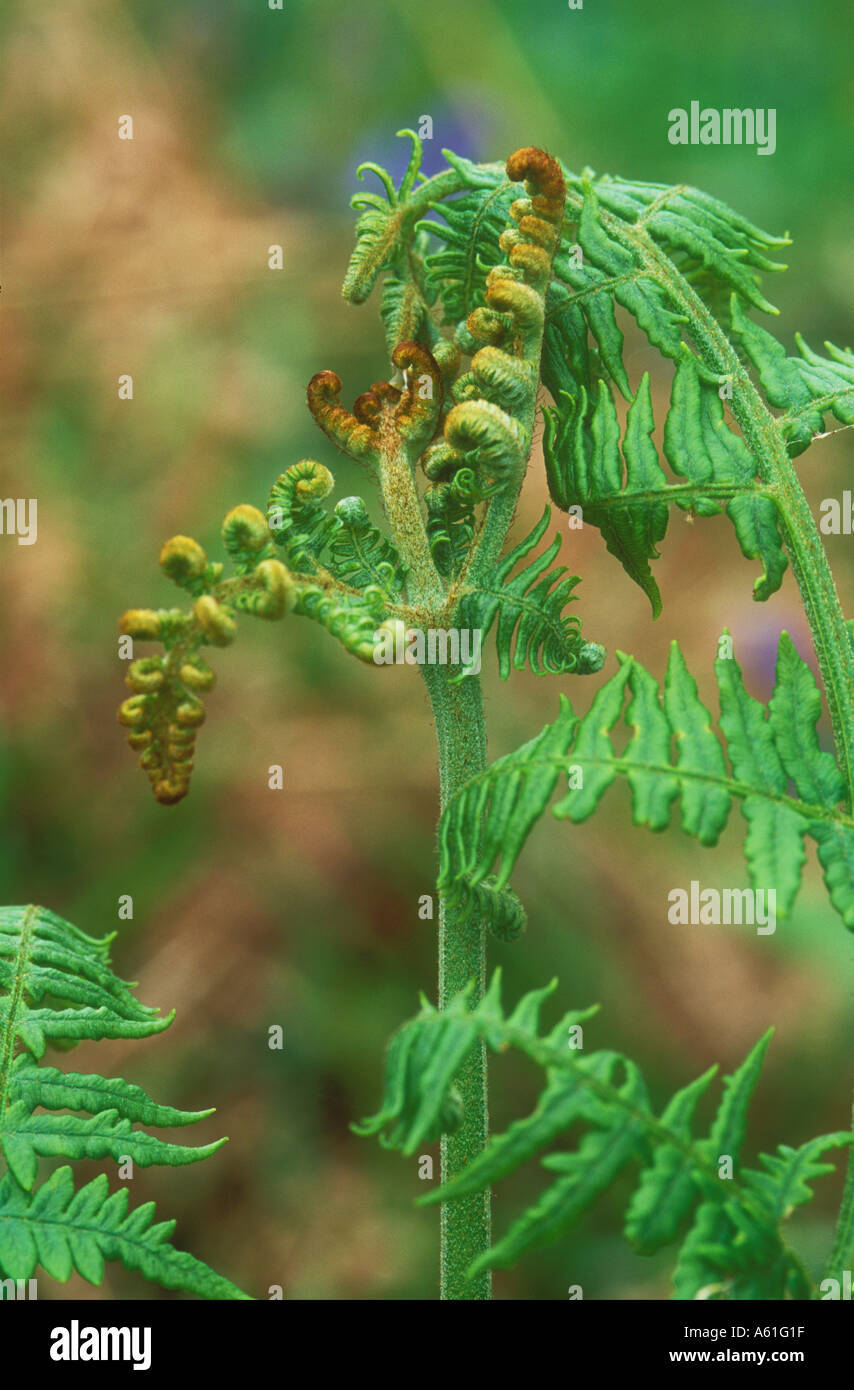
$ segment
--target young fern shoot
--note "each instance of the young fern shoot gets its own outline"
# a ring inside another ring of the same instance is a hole
[[[449,168],[430,179],[420,175],[420,141],[409,131],[413,155],[399,188],[374,164],[385,194],[359,193],[356,243],[343,294],[360,305],[383,278],[380,307],[392,373],[344,408],[338,375],[323,370],[308,385],[308,407],[330,442],[366,468],[379,490],[389,534],[372,525],[363,498],[344,498],[329,510],[334,478],[322,462],[300,460],[275,482],[265,512],[244,505],[227,514],[222,533],[232,576],[185,536],[166,542],[160,564],[193,599],[192,610],[131,610],[120,622],[123,633],[162,641],[165,653],[133,662],[120,718],[161,803],[175,803],[187,793],[203,695],[214,683],[201,649],[231,643],[241,612],[277,619],[289,611],[315,620],[365,663],[379,663],[389,640],[406,640],[417,663],[419,636],[463,630],[494,631],[500,674],[596,675],[606,660],[603,647],[583,637],[578,616],[567,612],[578,579],[555,564],[560,538],[543,548],[550,512],[510,551],[504,549],[530,459],[541,385],[552,399],[544,406],[546,481],[555,507],[584,515],[660,614],[661,596],[651,568],[673,504],[698,518],[726,511],[745,557],[761,564],[753,598],[768,601],[791,562],[810,624],[835,738],[836,757],[820,749],[816,731],[822,696],[806,663],[782,633],[774,694],[767,710],[746,692],[734,656],[719,659],[720,737],[675,643],[662,689],[635,658],[622,654],[582,720],[564,694],[556,721],[516,751],[488,766],[478,665],[421,663],[435,721],[440,772],[438,998],[392,1039],[382,1111],[360,1128],[407,1153],[441,1135],[442,1185],[424,1201],[441,1203],[441,1297],[489,1299],[491,1267],[508,1265],[534,1243],[561,1235],[629,1163],[641,1165],[625,1231],[641,1253],[671,1242],[687,1224],[674,1280],[675,1297],[814,1297],[816,1284],[783,1240],[782,1224],[828,1167],[821,1154],[853,1142],[847,1128],[744,1166],[739,1151],[767,1037],[728,1082],[708,1136],[692,1138],[691,1116],[713,1073],[685,1088],[656,1116],[637,1066],[610,1051],[577,1057],[564,1043],[575,1014],[541,1037],[537,1017],[548,990],[532,992],[505,1018],[496,977],[487,989],[486,934],[513,941],[525,928],[525,912],[509,881],[526,839],[571,766],[555,816],[584,821],[617,776],[629,781],[635,822],[661,831],[678,802],[683,828],[705,846],[717,843],[734,799],[742,805],[750,882],[776,888],[781,916],[790,910],[800,883],[805,835],[815,839],[830,899],[847,926],[854,927],[854,655],[821,540],[792,463],[829,415],[854,424],[854,354],[831,346],[822,358],[799,339],[795,358],[747,314],[775,312],[759,288],[760,273],[783,269],[768,254],[784,244],[699,190],[574,175],[541,149],[519,149],[505,164],[476,164],[445,151]],[[587,1129],[576,1151],[544,1157],[556,1179],[539,1202],[492,1244],[489,1187],[578,1123]],[[486,1053],[516,1046],[547,1074],[534,1112],[489,1141]],[[617,305],[676,367],[661,459],[656,448],[649,373],[633,383],[626,368]],[[854,1164],[829,1265],[840,1269],[854,1242]],[[631,734],[620,754],[609,736],[623,716]],[[629,403],[621,431],[614,391]]]

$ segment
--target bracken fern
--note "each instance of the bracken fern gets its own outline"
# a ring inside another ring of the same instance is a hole
[[[639,1169],[625,1232],[641,1253],[681,1240],[674,1278],[675,1297],[812,1298],[817,1286],[782,1236],[788,1212],[809,1199],[826,1149],[852,1145],[847,1129],[745,1164],[739,1151],[767,1036],[729,1080],[708,1134],[692,1137],[692,1115],[713,1073],[683,1088],[656,1114],[637,1066],[616,1053],[575,1051],[565,1037],[587,1014],[568,1015],[547,1035],[538,1034],[538,1009],[552,987],[527,995],[508,1018],[501,1012],[497,975],[486,989],[486,930],[512,941],[527,922],[509,879],[526,839],[565,777],[554,815],[582,822],[618,776],[629,782],[635,823],[662,831],[677,804],[683,829],[703,845],[715,845],[736,799],[745,819],[745,857],[753,886],[774,887],[785,915],[800,886],[806,835],[814,839],[831,902],[848,927],[854,927],[854,655],[826,556],[792,463],[830,416],[854,424],[854,355],[829,344],[824,358],[799,339],[793,357],[750,313],[776,314],[760,285],[787,238],[771,236],[699,190],[574,174],[540,149],[520,149],[505,164],[477,164],[446,151],[448,168],[429,179],[420,174],[420,141],[407,131],[413,153],[400,186],[373,164],[384,193],[358,193],[357,240],[342,292],[360,305],[378,284],[391,373],[345,408],[337,374],[320,371],[308,386],[308,408],[331,443],[359,463],[379,489],[388,531],[375,526],[361,497],[329,504],[335,482],[323,463],[302,459],[275,482],[265,512],[243,505],[227,515],[222,537],[234,571],[229,578],[186,536],[166,542],[160,564],[193,598],[192,610],[131,610],[121,631],[139,640],[161,639],[165,652],[133,663],[120,718],[161,803],[186,795],[204,694],[214,681],[201,649],[232,642],[240,612],[277,619],[289,611],[315,620],[357,657],[372,664],[390,631],[468,628],[494,632],[500,674],[595,675],[606,655],[567,610],[579,581],[555,563],[559,539],[541,551],[550,511],[514,549],[505,549],[532,447],[542,386],[546,480],[553,505],[594,525],[659,616],[662,599],[652,569],[673,503],[692,518],[727,513],[743,554],[761,566],[752,595],[767,602],[791,563],[810,625],[835,739],[835,757],[818,746],[821,691],[787,634],[780,637],[776,685],[767,710],[747,693],[734,656],[718,658],[719,732],[675,643],[662,688],[634,657],[622,654],[582,719],[563,694],[557,719],[522,747],[488,767],[480,685],[472,666],[422,668],[436,723],[441,774],[439,997],[393,1037],[381,1112],[360,1128],[406,1153],[441,1135],[443,1184],[423,1201],[441,1203],[441,1296],[488,1299],[492,1266],[509,1264],[535,1242],[560,1236],[628,1164]],[[517,1048],[547,1074],[534,1112],[488,1141],[485,1052]],[[489,1187],[578,1125],[584,1130],[577,1148],[543,1158],[555,1181],[493,1246]],[[649,372],[633,382],[624,359],[623,313],[675,368],[659,457]],[[854,1252],[854,1167],[852,1163],[828,1269],[839,1272]],[[615,749],[610,734],[624,718],[630,738]],[[616,397],[628,403],[622,427]]]

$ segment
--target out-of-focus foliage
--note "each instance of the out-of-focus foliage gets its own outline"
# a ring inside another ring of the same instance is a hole
[[[186,1174],[136,1175],[135,1196],[181,1211],[181,1238],[256,1297],[278,1283],[288,1298],[433,1297],[434,1216],[411,1208],[426,1185],[346,1132],[374,1100],[377,1053],[433,969],[435,923],[418,918],[418,895],[431,892],[436,791],[427,702],[412,670],[367,671],[302,623],[245,635],[243,655],[220,654],[221,687],[207,702],[229,737],[211,741],[193,798],[165,813],[129,769],[114,711],[126,668],[117,656],[115,615],[136,601],[163,538],[187,526],[215,554],[219,519],[237,498],[264,508],[271,478],[312,455],[334,467],[340,497],[360,491],[358,470],[324,444],[303,405],[306,382],[332,364],[352,389],[386,372],[382,328],[340,300],[340,273],[352,246],[353,167],[370,156],[401,177],[408,153],[394,131],[433,117],[424,170],[440,168],[442,145],[477,159],[499,159],[523,143],[561,150],[575,167],[700,186],[793,239],[771,297],[810,342],[852,343],[850,59],[833,4],[725,4],[714,11],[715,43],[697,41],[709,17],[699,5],[548,7],[379,0],[348,7],[289,0],[282,11],[181,0],[88,0],[43,11],[19,2],[3,11],[1,102],[5,172],[1,495],[39,498],[39,540],[28,548],[0,536],[0,901],[38,900],[98,933],[118,925],[117,968],[179,1011],[169,1045],[134,1043],[134,1078],[190,1110],[217,1096],[219,1129],[235,1137],[187,1191]],[[730,1072],[772,1019],[778,1038],[753,1115],[755,1149],[774,1149],[783,1112],[792,1144],[838,1128],[853,958],[810,859],[799,903],[769,945],[735,929],[675,929],[666,922],[667,891],[696,877],[696,847],[627,832],[626,796],[617,788],[589,826],[540,826],[514,882],[529,908],[525,955],[493,942],[513,999],[557,972],[567,996],[607,1007],[609,1044],[638,1058],[656,1096],[717,1060]],[[809,650],[792,576],[764,606],[752,604],[734,533],[724,518],[693,527],[675,515],[655,569],[669,622],[653,626],[647,599],[613,563],[594,528],[565,532],[560,560],[577,574],[586,631],[662,670],[674,635],[693,671],[710,673],[722,627],[731,629],[749,690],[768,700],[780,628]],[[571,1269],[560,1243],[496,1279],[496,1297],[555,1298],[580,1281],[587,1297],[666,1297],[666,1262],[638,1261],[613,1236],[620,1210],[609,1197],[573,1237]],[[693,100],[777,108],[778,151],[668,145],[667,110]],[[561,677],[505,684],[486,666],[493,759],[553,711]],[[850,484],[850,431],[814,445],[805,484],[814,507]],[[805,1261],[824,1245],[838,1188],[830,1177],[790,1234]],[[507,1057],[492,1098],[498,1130],[533,1098],[531,1076]],[[744,883],[735,828],[703,860],[704,886]],[[79,1047],[75,1069],[125,1070],[128,1047],[120,1041]],[[854,612],[849,536],[825,538],[846,611]],[[541,517],[547,489],[539,466],[523,495],[515,541]],[[647,345],[623,323],[636,378],[650,362]],[[137,1280],[110,1272],[106,1295],[139,1297]],[[512,1180],[521,1207],[538,1190],[522,1175]],[[118,116],[134,114],[134,141],[117,140]],[[268,788],[270,765],[283,766],[286,795]],[[134,919],[117,923],[118,897],[132,894]],[[120,374],[133,375],[133,400],[117,397]],[[270,246],[283,246],[283,270],[268,269]],[[656,421],[666,418],[668,392],[652,399]],[[146,601],[172,603],[167,579]],[[268,1047],[272,1026],[284,1028],[282,1051]],[[662,73],[651,92],[637,77]]]

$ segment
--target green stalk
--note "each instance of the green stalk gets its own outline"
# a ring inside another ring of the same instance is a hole
[[[839,597],[817,525],[790,456],[747,371],[719,326],[688,287],[682,293],[692,300],[692,332],[708,364],[721,374],[733,377],[733,397],[729,404],[758,465],[763,484],[777,497],[779,522],[811,631],[829,709],[839,763],[845,779],[848,809],[854,806],[854,682],[850,641]]]
[[[421,668],[431,701],[437,734],[442,811],[456,791],[467,781],[486,767],[486,736],[479,676],[467,676],[458,686],[450,683],[458,668],[426,665]],[[440,1298],[459,1300],[490,1300],[492,1279],[488,1270],[467,1281],[466,1270],[491,1244],[490,1194],[489,1189],[440,1205]],[[485,928],[479,921],[464,920],[440,902],[439,935],[439,1008],[444,1008],[450,998],[473,980],[472,1008],[482,999],[486,985]],[[460,1071],[456,1083],[463,1103],[463,1121],[457,1132],[441,1136],[441,1183],[446,1183],[482,1152],[488,1137],[488,1097],[486,1053],[483,1043],[474,1048]]]
[[[647,236],[602,213],[603,224],[620,239],[642,253],[651,274],[663,288],[674,308],[688,317],[691,335],[705,364],[721,377],[730,376],[734,390],[729,404],[758,467],[766,491],[777,499],[778,520],[810,627],[830,715],[838,761],[845,780],[847,809],[854,807],[854,656],[839,597],[818,527],[780,432],[739,356],[713,315],[688,283],[674,272],[666,256]]]

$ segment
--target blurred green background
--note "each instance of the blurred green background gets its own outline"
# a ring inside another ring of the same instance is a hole
[[[196,1142],[227,1132],[231,1144],[199,1169],[136,1174],[132,1195],[179,1217],[178,1241],[260,1297],[279,1284],[288,1299],[423,1299],[437,1294],[435,1211],[416,1212],[417,1165],[352,1136],[347,1125],[376,1107],[385,1039],[434,985],[435,927],[416,912],[433,883],[437,781],[426,697],[412,669],[364,668],[309,622],[242,623],[239,643],[215,658],[220,680],[200,736],[193,790],[177,809],[157,807],[114,718],[124,690],[115,625],[124,608],[180,601],[156,565],[161,541],[180,531],[217,550],[221,516],[240,500],[263,506],[274,476],[303,456],[331,464],[342,496],[362,483],[312,426],[303,387],[316,370],[337,369],[348,401],[387,371],[375,306],[348,308],[339,289],[352,243],[354,166],[369,157],[400,173],[408,146],[394,131],[433,116],[426,171],[441,167],[441,146],[488,161],[540,143],[574,167],[702,186],[770,229],[790,231],[789,272],[770,285],[786,342],[799,327],[813,344],[854,339],[852,45],[843,9],[832,3],[659,3],[511,4],[509,0],[373,0],[349,6],[289,0],[276,12],[263,0],[67,0],[60,6],[6,5],[2,19],[3,258],[2,495],[39,498],[39,541],[31,548],[0,539],[0,689],[1,901],[40,901],[96,935],[116,927],[118,895],[132,894],[135,911],[115,946],[118,966],[148,1002],[179,1010],[171,1033],[147,1042],[80,1048],[74,1064],[130,1077],[174,1105],[219,1107]],[[505,969],[507,999],[558,974],[560,1007],[603,1004],[587,1043],[629,1049],[645,1070],[657,1101],[715,1061],[730,1069],[771,1022],[778,1028],[749,1136],[749,1153],[846,1125],[852,1084],[853,942],[826,904],[814,857],[793,917],[768,938],[737,928],[673,929],[665,917],[670,887],[744,885],[737,811],[718,850],[701,852],[677,830],[660,838],[630,827],[626,789],[616,787],[591,825],[541,824],[514,880],[531,918],[524,940],[490,950]],[[656,570],[666,606],[658,623],[592,528],[566,533],[562,558],[581,574],[580,605],[586,636],[637,654],[658,674],[677,636],[710,704],[717,635],[728,625],[751,692],[767,700],[780,628],[813,660],[793,580],[765,606],[751,603],[752,573],[723,517],[691,526],[676,512]],[[496,1298],[559,1299],[580,1282],[587,1298],[666,1298],[669,1261],[635,1258],[618,1233],[625,1187],[600,1204],[573,1237],[496,1277]],[[777,108],[777,152],[669,146],[667,111],[690,103]],[[487,652],[485,686],[492,755],[511,750],[554,716],[563,680],[519,677],[502,686]],[[854,438],[844,431],[817,443],[799,465],[812,505],[848,486]],[[538,1078],[504,1059],[492,1068],[495,1125],[527,1110]],[[812,1265],[826,1249],[839,1180],[829,1178],[793,1231]],[[846,612],[854,612],[851,536],[827,541]],[[520,536],[541,512],[547,487],[536,455],[516,523]],[[652,366],[662,414],[670,376],[641,340],[630,338],[629,376]],[[521,1175],[494,1202],[499,1231],[541,1179]],[[111,1268],[103,1293],[118,1298],[163,1297],[138,1278]],[[39,1296],[103,1297],[75,1277],[63,1291],[45,1279]],[[285,791],[267,790],[269,764],[283,764]],[[117,140],[117,119],[134,116],[134,142]],[[119,374],[133,374],[134,400],[117,399]],[[284,270],[266,268],[270,244],[284,246]],[[597,680],[569,689],[583,712]],[[267,1049],[270,1025],[284,1027],[284,1050]]]

